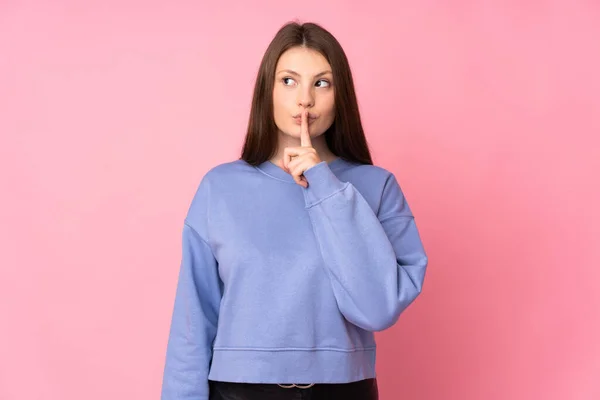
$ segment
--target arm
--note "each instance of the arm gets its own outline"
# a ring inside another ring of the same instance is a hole
[[[408,307],[421,291],[427,264],[427,259],[410,209],[393,174],[387,178],[378,212],[374,213],[368,203],[351,183],[339,181],[324,161],[303,172],[309,184],[304,191],[306,205],[340,311],[348,321],[366,330],[377,331],[387,329],[397,321],[402,311]]]
[[[183,229],[182,257],[168,342],[162,387],[161,400],[209,400],[208,375],[212,352],[212,346],[216,333],[221,291],[216,261],[208,244],[186,220]]]

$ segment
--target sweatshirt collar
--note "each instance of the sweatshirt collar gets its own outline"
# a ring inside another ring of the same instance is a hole
[[[259,169],[268,175],[279,180],[295,183],[295,182],[291,174],[289,174],[281,168],[269,160],[268,160],[258,165]],[[334,170],[341,167],[345,162],[342,158],[339,157],[327,163],[330,169]]]

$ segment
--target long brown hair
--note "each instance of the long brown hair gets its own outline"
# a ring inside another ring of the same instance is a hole
[[[276,152],[278,140],[277,127],[274,121],[273,94],[276,65],[281,55],[287,50],[296,46],[301,46],[315,50],[322,54],[331,65],[335,90],[334,94],[335,116],[333,124],[324,134],[329,150],[337,156],[348,161],[364,164],[373,164],[362,126],[351,72],[347,58],[340,44],[332,34],[317,24],[289,22],[279,30],[269,45],[260,64],[254,90],[247,132],[241,158],[250,164],[255,166],[272,158]]]

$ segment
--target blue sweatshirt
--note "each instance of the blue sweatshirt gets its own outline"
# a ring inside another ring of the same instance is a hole
[[[345,383],[375,377],[376,346],[373,333],[391,327],[421,291],[427,264],[427,260],[411,210],[394,175],[379,166],[357,164],[338,158],[329,163],[324,161],[305,171],[308,188],[296,184],[292,176],[269,160],[256,167],[241,160],[220,164],[205,174],[193,198],[183,225],[182,256],[167,347],[161,400],[207,400],[209,396],[208,380],[256,383]]]

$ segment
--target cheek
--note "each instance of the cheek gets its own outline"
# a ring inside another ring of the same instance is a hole
[[[280,100],[280,96],[277,89],[274,89],[273,94],[273,106],[275,111],[277,111],[279,108]]]
[[[285,93],[280,90],[275,89],[274,91],[273,100],[273,104],[274,112],[276,115],[280,115],[286,113],[287,108],[288,98]]]
[[[328,98],[326,103],[325,112],[328,121],[333,121],[333,120],[335,116],[335,106],[333,96],[330,97],[332,98]]]
[[[320,113],[321,117],[318,126],[315,126],[315,131],[319,134],[323,133],[330,128],[334,121],[335,115],[335,109],[332,105],[328,105],[327,107],[322,109]]]
[[[320,99],[323,109],[327,110],[327,112],[333,112],[335,100],[334,92],[332,91],[328,91],[322,95]]]

